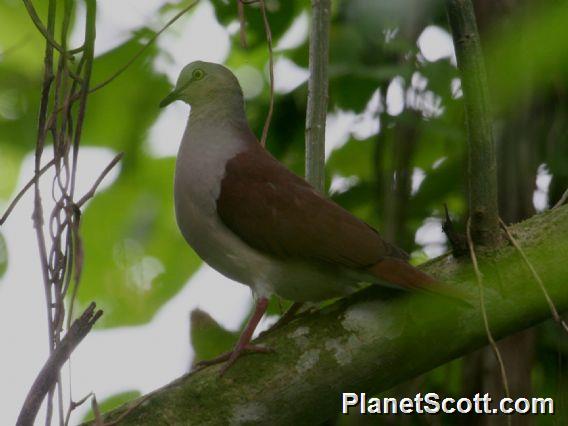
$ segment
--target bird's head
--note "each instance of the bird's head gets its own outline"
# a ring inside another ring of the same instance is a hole
[[[199,104],[213,102],[216,98],[223,99],[230,97],[240,97],[242,100],[242,92],[239,82],[232,72],[224,66],[213,63],[201,61],[195,61],[185,66],[182,70],[178,78],[175,89],[160,102],[160,107],[164,107],[177,100],[180,100],[192,106]]]

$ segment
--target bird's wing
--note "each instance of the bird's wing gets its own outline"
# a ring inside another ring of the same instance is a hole
[[[368,268],[384,258],[407,258],[406,253],[383,240],[375,230],[341,207],[321,195],[306,182],[288,170],[257,143],[252,143],[249,148],[228,162],[217,203],[218,213],[225,225],[252,247],[279,258],[296,258],[329,262],[352,268]]]

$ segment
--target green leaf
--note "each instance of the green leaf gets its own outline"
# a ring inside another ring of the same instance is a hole
[[[18,179],[21,163],[23,156],[23,152],[17,149],[13,149],[10,145],[0,143],[0,200],[7,200],[11,197]],[[2,210],[0,214],[4,213]]]
[[[203,360],[209,360],[231,350],[234,346],[238,338],[247,325],[254,306],[249,315],[245,318],[238,331],[233,332],[225,329],[208,314],[198,308],[193,310],[190,317],[191,329],[191,342],[195,355],[193,362],[194,364]],[[273,296],[270,300],[266,313],[268,315],[281,315],[289,309],[293,302],[281,299],[277,296]]]
[[[24,156],[34,148],[37,132],[37,117],[39,102],[39,92],[41,88],[41,74],[40,70],[30,76],[28,70],[24,72],[18,65],[10,62],[4,62],[0,60],[0,199],[11,195],[18,176],[20,164]]]
[[[566,41],[568,37],[568,3],[564,1],[553,1],[549,2],[536,2],[528,7],[516,9],[509,19],[509,25],[499,25],[486,46],[488,76],[492,77],[492,99],[498,109],[506,110],[515,108],[518,102],[547,88],[554,88],[566,81],[568,74],[568,59]]]
[[[193,362],[194,364],[203,360],[209,360],[231,349],[239,336],[239,332],[232,332],[225,329],[219,324],[207,313],[199,309],[194,309],[191,313],[190,319],[191,329],[191,342],[195,355]]]
[[[82,142],[83,145],[93,145],[110,147],[118,151],[125,151],[130,154],[125,157],[123,165],[135,163],[143,152],[143,141],[149,128],[153,123],[160,112],[158,105],[160,100],[172,89],[165,76],[156,74],[152,68],[152,61],[157,49],[153,45],[123,73],[107,85],[89,96],[85,126]],[[138,39],[143,32],[139,32],[134,38],[96,59],[93,68],[93,74],[92,78],[93,86],[106,80],[111,76],[139,51],[141,45]]]
[[[87,208],[81,225],[84,247],[85,261],[82,281],[78,295],[79,304],[85,305],[94,299],[106,313],[97,324],[104,327],[138,324],[149,321],[162,304],[175,295],[202,262],[182,238],[175,224],[173,202],[173,180],[174,160],[169,158],[158,160],[142,157],[138,168],[123,173],[115,184],[107,191],[97,196]]]
[[[346,177],[354,175],[363,180],[372,178],[373,168],[374,148],[377,142],[375,136],[364,140],[358,140],[352,139],[340,148],[333,151],[326,164],[327,174],[331,177],[336,174]]]
[[[127,402],[135,399],[141,396],[141,393],[138,391],[132,390],[130,391],[126,391],[109,397],[98,403],[98,407],[101,413],[106,413],[122,405]],[[94,413],[90,410],[84,417],[81,422],[82,423],[94,420]]]
[[[1,232],[0,235],[0,279],[5,273],[7,268],[8,260],[8,255],[6,242]]]
[[[45,47],[45,41],[33,24],[25,8],[21,2],[2,1],[0,4],[0,15],[2,18],[2,24],[0,27],[0,53],[7,52],[0,55],[0,61],[14,66],[29,77],[40,71],[43,64],[43,50]],[[43,7],[36,5],[38,12],[42,18],[45,17]]]
[[[289,28],[293,21],[302,11],[303,2],[299,1],[279,0],[266,0],[266,6],[267,16],[275,46],[280,36]],[[253,4],[244,6],[246,25],[247,43],[248,47],[253,48],[262,45],[266,45],[266,37],[262,15],[258,4]],[[236,2],[219,0],[213,0],[213,4],[218,21],[223,25],[227,25],[238,20],[237,7]],[[238,33],[232,38],[235,44],[239,43],[239,36]]]

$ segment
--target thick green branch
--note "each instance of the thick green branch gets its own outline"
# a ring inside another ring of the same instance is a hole
[[[469,204],[473,238],[476,242],[490,246],[495,245],[499,237],[497,190],[497,165],[495,147],[493,136],[486,74],[482,51],[473,8],[471,0],[447,0],[447,7],[449,22],[451,26],[464,97],[469,145]]]
[[[475,308],[464,307],[430,296],[401,294],[373,287],[335,303],[318,312],[294,321],[262,339],[261,343],[271,346],[277,352],[266,355],[251,355],[242,359],[222,377],[218,377],[218,368],[212,367],[184,377],[148,396],[125,416],[119,423],[136,425],[181,424],[211,425],[224,424],[318,424],[339,412],[341,391],[379,392],[461,356],[488,343],[479,309],[475,280],[469,262],[445,255],[424,266],[425,270],[447,283],[455,283],[470,295]],[[495,337],[499,338],[531,326],[550,317],[551,313],[544,296],[516,250],[507,245],[495,251],[479,253],[480,267],[484,275],[486,306],[491,329]],[[568,239],[568,206],[533,217],[511,229],[541,277],[560,312],[568,310]],[[127,410],[128,405],[108,415],[104,421],[111,421]]]

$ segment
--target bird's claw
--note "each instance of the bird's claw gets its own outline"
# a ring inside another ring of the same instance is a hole
[[[221,369],[219,375],[223,376],[226,371],[237,361],[237,359],[244,355],[252,353],[271,353],[275,351],[268,347],[257,345],[248,344],[240,348],[237,347],[233,350],[220,355],[212,359],[198,362],[195,366],[197,368],[203,368],[221,363],[225,363]]]

